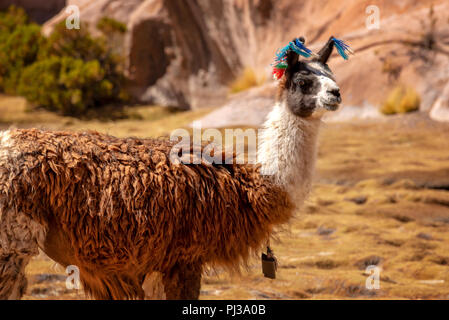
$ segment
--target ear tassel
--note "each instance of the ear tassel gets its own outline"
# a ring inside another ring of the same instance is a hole
[[[348,54],[354,54],[353,50],[351,49],[349,45],[348,45],[342,40],[332,37],[332,39],[337,50],[340,55],[341,56],[346,60],[348,60]]]
[[[312,51],[306,47],[304,45],[297,37],[294,41],[288,42],[290,43],[276,52],[276,58],[275,62],[280,62],[286,59],[286,57],[288,50],[291,50],[302,56],[306,57],[310,57],[312,53]]]
[[[287,67],[286,58],[287,60],[287,54],[290,49],[299,55],[308,58],[312,56],[317,56],[311,50],[304,46],[303,42],[298,38],[296,38],[287,45],[277,51],[274,63],[272,64],[273,68],[272,74],[275,79],[278,80],[283,76]],[[332,41],[333,41],[337,51],[345,60],[348,60],[348,54],[354,54],[353,50],[342,40],[332,37]]]
[[[286,58],[287,60],[287,54],[289,50],[291,50],[298,54],[307,58],[313,54],[311,50],[304,46],[304,45],[299,38],[296,38],[287,45],[276,52],[276,56],[275,60],[273,64],[273,71],[272,73],[274,78],[278,80],[283,76],[287,67]]]
[[[272,70],[273,77],[277,80],[281,78],[284,74],[287,67],[287,65],[285,62],[281,62],[273,67],[273,72]]]

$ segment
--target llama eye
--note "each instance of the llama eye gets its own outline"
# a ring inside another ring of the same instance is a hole
[[[302,80],[301,80],[299,82],[300,87],[304,89],[304,88],[308,88],[310,85],[311,84],[310,81]]]
[[[299,86],[302,92],[305,94],[309,93],[309,92],[311,88],[311,81],[304,80],[300,80],[298,83]]]

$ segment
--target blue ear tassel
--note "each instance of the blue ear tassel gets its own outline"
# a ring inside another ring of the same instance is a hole
[[[286,62],[288,50],[292,50],[299,55],[308,58],[312,56],[316,56],[316,54],[306,47],[304,45],[299,38],[296,38],[287,45],[276,52],[276,56],[275,60],[273,64],[273,75],[275,79],[280,79],[284,74],[287,67],[287,60]],[[332,37],[331,40],[333,41],[336,48],[339,54],[346,60],[348,59],[348,53],[353,54],[353,50],[343,41]]]
[[[306,47],[304,45],[297,37],[294,41],[290,42],[291,48],[293,50],[297,53],[305,57],[310,57],[312,53],[312,51]]]
[[[335,39],[337,38],[332,37],[332,39],[337,50],[340,55],[346,60],[348,59],[348,53],[352,54],[354,53],[350,46],[346,44],[343,40]]]
[[[291,50],[298,54],[307,58],[313,55],[312,51],[306,47],[304,45],[297,37],[287,45],[276,52],[276,56],[275,60],[273,64],[273,75],[275,79],[280,79],[283,75],[288,66],[287,67],[287,60],[286,62],[288,50]]]
[[[311,56],[312,52],[311,50],[304,46],[304,45],[299,39],[295,39],[295,40],[290,42],[289,44],[277,51],[276,56],[276,62],[280,62],[285,59],[288,50],[292,50],[298,54],[307,58]]]

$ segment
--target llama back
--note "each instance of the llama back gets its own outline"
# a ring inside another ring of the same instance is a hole
[[[177,261],[199,261],[222,265],[235,266],[236,261],[245,261],[251,252],[258,250],[268,238],[275,225],[287,222],[293,210],[287,195],[260,175],[257,167],[250,165],[230,165],[216,166],[205,163],[196,165],[172,164],[169,157],[173,142],[156,139],[120,139],[97,133],[54,132],[31,129],[27,130],[14,130],[3,133],[0,151],[0,189],[3,199],[2,210],[9,208],[26,214],[46,226],[51,219],[73,245],[74,257],[84,265],[92,264],[92,268],[113,268],[125,264],[131,266],[141,265],[145,268],[163,269]],[[155,256],[166,258],[155,260]]]

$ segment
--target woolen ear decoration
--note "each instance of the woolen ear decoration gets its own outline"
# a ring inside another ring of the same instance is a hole
[[[301,38],[296,38],[287,45],[276,52],[276,56],[273,65],[272,63],[273,69],[272,73],[275,80],[279,80],[284,74],[288,66],[287,63],[287,55],[290,49],[299,55],[308,58],[312,56],[317,56],[309,49],[308,49],[300,39]],[[348,60],[348,54],[354,54],[353,50],[342,40],[332,37],[332,41],[333,41],[338,53],[346,60]]]
[[[283,76],[287,67],[287,53],[291,50],[298,54],[307,58],[312,55],[312,51],[304,46],[303,42],[298,38],[297,38],[290,42],[284,47],[280,49],[276,52],[276,56],[273,64],[273,69],[272,73],[274,78],[278,80]]]
[[[354,54],[353,50],[351,49],[349,45],[348,45],[342,40],[332,37],[332,39],[337,50],[340,55],[341,56],[346,60],[348,60],[348,53],[350,54]]]

